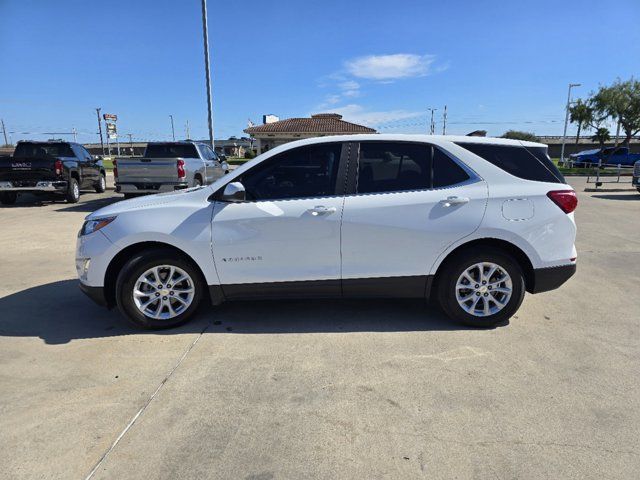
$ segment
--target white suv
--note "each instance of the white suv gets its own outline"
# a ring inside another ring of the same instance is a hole
[[[283,145],[257,157],[212,185],[116,203],[89,215],[78,237],[76,262],[81,288],[94,300],[109,307],[116,306],[132,323],[145,328],[171,327],[186,322],[205,299],[216,306],[225,300],[326,297],[373,297],[436,298],[449,316],[468,325],[486,327],[505,321],[517,311],[526,292],[535,293],[557,288],[576,272],[575,221],[576,195],[548,157],[545,144],[479,137],[387,135],[358,135],[308,139]]]

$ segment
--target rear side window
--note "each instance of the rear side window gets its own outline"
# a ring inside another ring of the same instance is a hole
[[[430,147],[423,144],[380,142],[361,143],[358,176],[358,193],[373,193],[424,189],[430,187],[430,167],[429,163]]]
[[[548,156],[546,147],[529,147],[513,145],[504,145],[469,143],[456,143],[461,147],[479,156],[485,160],[495,165],[510,174],[523,179],[537,181],[555,183],[565,183],[564,178],[553,163]]]
[[[145,157],[150,158],[199,158],[195,145],[191,144],[148,144],[145,154]]]
[[[470,178],[462,167],[436,147],[422,143],[396,142],[362,142],[360,150],[357,190],[358,193],[374,193],[419,190],[434,188],[442,188],[462,183]]]
[[[455,162],[443,152],[437,148],[434,147],[433,162],[433,188],[441,188],[461,183],[469,179],[469,175]]]

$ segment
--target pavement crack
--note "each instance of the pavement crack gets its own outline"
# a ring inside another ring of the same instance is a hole
[[[104,454],[103,454],[94,467],[85,478],[85,480],[90,480],[122,439],[133,426],[151,403],[174,373],[198,342],[209,327],[209,323],[208,322],[198,335],[181,356],[177,362],[159,384],[157,388],[127,424]]]

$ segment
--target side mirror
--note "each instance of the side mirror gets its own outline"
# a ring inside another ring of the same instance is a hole
[[[246,194],[245,187],[239,182],[231,182],[225,186],[222,196],[220,200],[226,202],[233,203],[242,202],[246,200]]]

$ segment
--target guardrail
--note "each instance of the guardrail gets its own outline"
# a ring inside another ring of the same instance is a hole
[[[632,181],[634,166],[622,165],[612,166],[610,165],[602,166],[601,162],[593,167],[594,173],[587,176],[587,183],[595,184],[596,189],[607,183],[631,183]],[[621,182],[621,177],[627,179]]]

